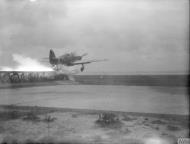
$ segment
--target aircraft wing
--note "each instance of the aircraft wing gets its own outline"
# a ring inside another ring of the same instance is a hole
[[[82,64],[87,64],[95,62],[98,62],[107,61],[107,59],[104,59],[100,60],[93,60],[81,62],[71,63],[74,65],[82,65],[80,64],[84,65]]]

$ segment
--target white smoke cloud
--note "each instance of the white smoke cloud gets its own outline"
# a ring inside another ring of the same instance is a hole
[[[19,54],[13,54],[12,57],[13,55],[13,59],[17,64],[17,66],[13,67],[8,67],[6,66],[1,68],[2,71],[53,71],[53,69],[51,67],[45,66],[36,60],[29,57],[24,56]]]
[[[13,54],[12,57],[13,57],[13,61],[14,61],[18,64],[14,67],[10,67],[6,66],[0,68],[1,71],[51,71],[55,70],[51,67],[46,66],[42,64],[35,59],[28,57],[18,54]],[[76,74],[80,72],[81,71],[77,68],[79,67],[68,67],[63,65],[59,65],[58,68],[58,72],[60,72],[66,74]]]

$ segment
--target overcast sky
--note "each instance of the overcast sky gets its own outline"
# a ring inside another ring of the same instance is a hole
[[[88,59],[109,58],[107,62],[89,64],[86,68],[86,72],[122,72],[126,73],[135,72],[152,72],[156,73],[165,72],[186,72],[188,68],[188,31],[189,33],[188,13],[189,5],[188,0],[0,0],[0,66],[13,65],[12,54],[19,54],[33,58],[39,59],[43,57],[47,57],[50,49],[55,49],[56,55],[60,55],[66,52],[74,51],[79,54],[88,53]]]

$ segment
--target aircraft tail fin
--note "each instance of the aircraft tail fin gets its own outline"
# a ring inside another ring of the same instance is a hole
[[[50,64],[54,64],[54,62],[56,58],[54,51],[51,49],[49,53],[49,60]]]

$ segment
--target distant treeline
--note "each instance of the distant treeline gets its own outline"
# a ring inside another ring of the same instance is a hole
[[[188,75],[75,75],[75,81],[79,82],[80,84],[84,84],[101,85],[126,85],[145,86],[187,86],[188,84]]]

